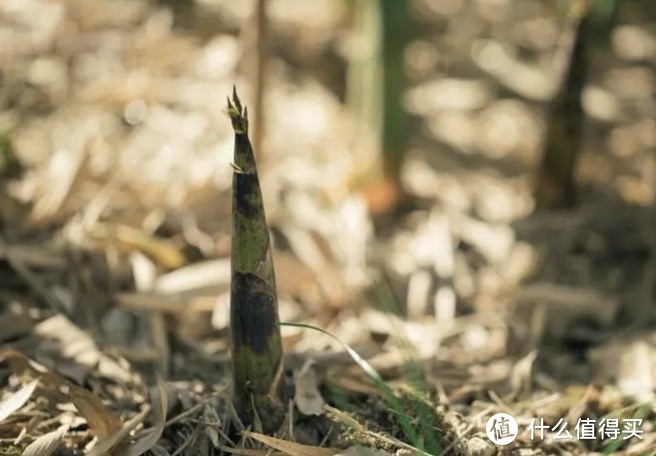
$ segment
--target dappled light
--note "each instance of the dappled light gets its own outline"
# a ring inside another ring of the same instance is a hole
[[[378,455],[642,455],[656,452],[656,11],[647,0],[307,0],[0,0],[0,455]]]

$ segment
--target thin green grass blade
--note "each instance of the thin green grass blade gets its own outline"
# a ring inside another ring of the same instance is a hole
[[[392,410],[397,416],[403,432],[413,445],[417,448],[418,438],[417,433],[404,411],[402,403],[378,372],[354,350],[348,345],[332,334],[320,328],[311,325],[299,323],[281,323],[281,326],[295,327],[315,330],[327,335],[339,343],[344,348],[354,361],[374,383],[380,390],[384,399]],[[417,450],[424,454],[428,454],[420,450]]]
[[[390,316],[390,321],[396,335],[394,341],[398,346],[404,359],[403,376],[414,390],[415,399],[410,404],[415,414],[419,419],[419,435],[423,438],[420,448],[428,450],[432,454],[441,454],[443,450],[442,442],[443,434],[435,425],[434,413],[429,405],[427,400],[422,397],[428,390],[424,376],[424,371],[417,361],[417,351],[415,345],[403,335],[404,333],[398,326],[398,321]],[[388,279],[387,279],[374,289],[377,301],[385,312],[391,315],[402,315],[400,307],[395,297]]]

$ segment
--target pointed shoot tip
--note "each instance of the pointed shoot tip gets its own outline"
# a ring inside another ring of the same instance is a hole
[[[236,88],[233,84],[233,88],[232,101],[228,95],[227,100],[227,107],[226,111],[232,122],[233,127],[236,133],[248,133],[248,118],[247,109],[244,107],[242,108],[241,102],[236,92]]]
[[[233,83],[233,91],[232,96],[234,104],[237,109],[240,113],[241,115],[242,110],[242,106],[241,101],[237,94],[236,87]]]

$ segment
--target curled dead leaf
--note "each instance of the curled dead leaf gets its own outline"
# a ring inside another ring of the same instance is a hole
[[[69,387],[69,394],[74,405],[86,420],[93,434],[99,438],[106,438],[118,432],[121,428],[123,424],[119,416],[105,407],[100,397],[92,392],[71,384]]]

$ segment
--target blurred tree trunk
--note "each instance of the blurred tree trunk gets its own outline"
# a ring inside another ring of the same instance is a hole
[[[377,138],[379,148],[382,136],[382,36],[381,5],[380,1],[362,0],[353,0],[353,29],[357,51],[351,56],[347,70],[347,104],[362,126],[371,130]]]
[[[252,104],[250,124],[250,136],[253,146],[253,150],[259,162],[261,169],[265,164],[265,155],[263,147],[263,141],[265,126],[265,110],[264,101],[266,89],[266,67],[269,53],[268,44],[269,28],[267,10],[268,0],[255,0],[250,20],[244,22],[242,32],[244,39],[244,49],[241,70],[246,76],[252,91]]]
[[[539,170],[536,198],[537,207],[545,209],[571,207],[576,199],[574,180],[576,164],[579,156],[583,138],[584,116],[581,100],[581,96],[588,74],[590,8],[585,0],[577,3],[581,9],[576,14],[568,60],[561,87],[553,102],[547,125],[542,164]]]
[[[384,168],[386,176],[394,182],[398,183],[400,167],[403,161],[410,136],[410,119],[402,104],[402,97],[407,85],[407,80],[404,68],[404,52],[412,36],[413,24],[409,11],[409,2],[381,0],[383,67],[383,103],[382,148],[384,156]]]
[[[268,25],[266,9],[268,0],[257,0],[254,15],[255,45],[256,51],[254,54],[253,77],[254,97],[254,125],[252,134],[254,151],[260,154],[260,159],[262,160],[263,141],[265,125],[264,124],[264,105],[265,83],[265,74],[268,57],[267,40],[268,42]]]
[[[403,106],[402,97],[407,85],[407,80],[404,68],[404,51],[412,36],[413,24],[406,1],[375,0],[354,0],[354,26],[356,30],[358,52],[349,65],[348,76],[348,103],[361,122],[369,127],[377,137],[377,141],[382,153],[382,168],[366,170],[361,180],[364,187],[363,192],[372,213],[383,213],[393,211],[397,205],[401,191],[399,176],[410,134],[410,118]]]
[[[19,213],[20,203],[10,196],[7,187],[10,180],[18,178],[22,174],[23,170],[22,166],[17,158],[9,135],[4,133],[0,133],[0,230],[6,230],[6,225],[10,222],[17,222],[20,220]],[[14,224],[19,225],[19,223]]]
[[[547,125],[543,157],[539,171],[535,195],[538,209],[563,208],[574,206],[576,200],[575,173],[583,142],[585,117],[583,110],[581,97],[589,72],[590,55],[593,48],[606,45],[619,5],[618,0],[571,0],[569,14],[572,25],[561,87],[553,102]]]

